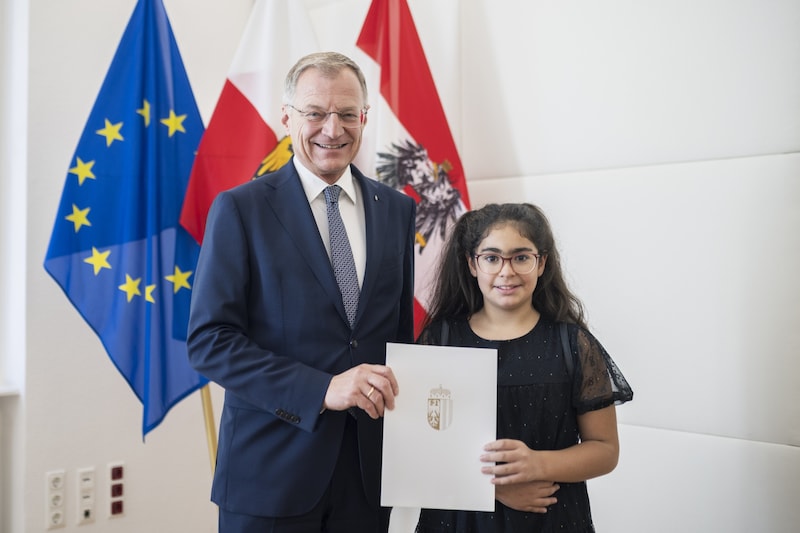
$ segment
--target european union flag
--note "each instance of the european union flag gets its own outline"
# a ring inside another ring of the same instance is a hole
[[[189,366],[185,343],[192,283],[199,247],[178,222],[195,152],[204,128],[162,0],[139,0],[119,45],[81,137],[67,175],[44,266],[99,337],[111,359],[144,406],[143,435],[161,423],[169,409],[187,395],[208,383]]]

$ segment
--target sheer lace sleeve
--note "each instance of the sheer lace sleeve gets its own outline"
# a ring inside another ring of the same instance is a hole
[[[578,357],[574,379],[574,401],[576,409],[579,414],[603,408],[613,404],[621,404],[633,399],[633,392],[627,381],[613,360],[597,339],[585,329],[574,327],[570,335],[572,353]]]

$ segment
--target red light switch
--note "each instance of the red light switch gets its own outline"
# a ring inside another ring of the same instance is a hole
[[[124,510],[124,505],[122,500],[117,500],[119,501],[112,501],[111,504],[111,513],[112,515],[116,515],[123,514]]]

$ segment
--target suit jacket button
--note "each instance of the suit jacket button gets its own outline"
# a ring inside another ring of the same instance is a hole
[[[358,342],[356,339],[352,339],[350,343],[351,348],[356,349],[358,348]]]

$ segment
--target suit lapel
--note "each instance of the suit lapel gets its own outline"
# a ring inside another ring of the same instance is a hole
[[[346,314],[339,289],[330,262],[297,172],[293,164],[289,162],[279,170],[265,178],[266,187],[265,192],[266,200],[274,212],[282,227],[290,236],[300,254],[306,261],[328,296],[335,304],[343,319],[347,321]]]
[[[338,285],[301,183],[294,166],[291,162],[274,173],[264,178],[266,187],[266,199],[284,229],[289,235],[323,287],[327,295],[335,304],[342,318],[347,322],[346,314]],[[387,224],[387,207],[381,204],[388,199],[382,198],[375,183],[368,179],[355,167],[351,165],[352,172],[360,187],[365,214],[366,232],[366,267],[359,299],[359,305],[355,323],[357,325],[363,312],[368,306],[368,302],[380,274],[379,263],[383,255],[384,241],[383,234]]]
[[[383,255],[383,251],[385,242],[384,233],[387,223],[387,215],[388,209],[382,203],[388,200],[381,197],[374,182],[368,179],[351,164],[352,173],[361,187],[362,198],[365,212],[366,234],[366,267],[360,295],[358,312],[356,316],[356,325],[363,312],[368,306],[368,302],[380,273],[380,259]]]

